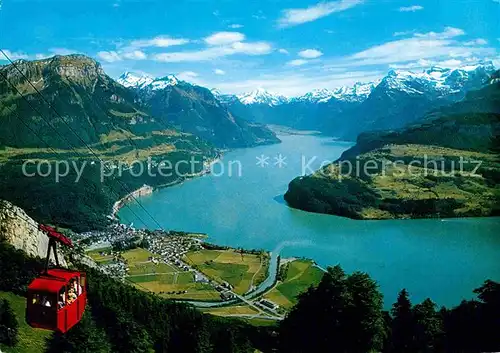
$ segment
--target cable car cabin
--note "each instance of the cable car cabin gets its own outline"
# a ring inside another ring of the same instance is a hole
[[[64,333],[80,321],[85,309],[87,298],[86,281],[86,277],[85,273],[60,269],[49,269],[46,273],[32,281],[28,288],[26,319],[27,323],[33,327],[57,331]]]

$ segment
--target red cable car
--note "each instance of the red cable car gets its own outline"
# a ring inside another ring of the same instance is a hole
[[[45,232],[49,238],[45,269],[44,273],[32,281],[28,288],[26,316],[26,320],[29,325],[33,327],[57,331],[64,333],[80,321],[85,309],[87,298],[86,281],[86,277],[85,273],[59,268],[59,263],[57,253],[57,242],[61,243],[69,247],[73,247],[71,240],[51,227],[40,224],[39,229]],[[51,249],[53,250],[57,268],[53,269],[48,269]]]

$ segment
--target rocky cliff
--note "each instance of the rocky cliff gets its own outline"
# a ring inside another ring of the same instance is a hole
[[[46,234],[38,230],[38,223],[31,218],[20,208],[5,200],[0,200],[0,240],[5,240],[16,248],[22,250],[30,255],[45,258],[48,245],[48,238]],[[59,260],[62,266],[67,266],[60,249],[58,253]]]

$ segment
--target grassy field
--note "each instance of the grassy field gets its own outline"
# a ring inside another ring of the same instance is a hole
[[[149,257],[153,256],[153,254],[147,250],[140,248],[136,248],[124,252],[122,253],[122,257],[130,264],[132,264],[140,262],[147,262]]]
[[[0,292],[0,299],[7,299],[15,312],[19,323],[19,343],[14,347],[8,347],[0,344],[0,351],[7,353],[40,353],[45,352],[46,346],[46,340],[51,336],[52,332],[47,330],[37,329],[32,328],[26,323],[25,318],[26,298],[7,292]]]
[[[101,253],[109,253],[110,250],[111,252],[111,248],[102,248],[104,249],[93,250],[86,253],[87,255],[93,259],[96,263],[101,264],[105,264],[113,260],[113,256],[111,255],[101,255]]]
[[[255,309],[247,305],[239,305],[237,306],[231,306],[219,307],[207,309],[202,309],[202,312],[206,313],[210,313],[210,314],[219,316],[238,315],[252,315],[260,313]]]
[[[313,265],[313,262],[309,260],[295,260],[287,264],[288,265],[288,269],[285,280],[283,282],[279,282],[274,288],[264,295],[264,298],[268,299],[284,308],[288,309],[297,303],[297,296],[301,293],[307,290],[309,286],[318,284],[323,276],[323,271]]]
[[[226,281],[234,287],[234,291],[239,294],[244,294],[251,288],[252,284],[258,284],[257,277],[261,280],[265,276],[266,266],[261,263],[261,259],[259,255],[241,253],[233,250],[201,250],[187,253],[184,258],[186,262],[194,266],[211,278],[217,281]],[[264,276],[261,275],[264,271]]]
[[[122,257],[127,261],[129,269],[129,275],[128,280],[134,283],[141,290],[153,292],[165,298],[191,300],[201,300],[216,301],[220,300],[220,294],[209,285],[195,282],[193,272],[185,272],[171,265],[163,263],[155,264],[147,259],[155,255],[143,248],[136,248],[122,253]]]

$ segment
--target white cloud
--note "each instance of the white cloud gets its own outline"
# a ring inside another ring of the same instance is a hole
[[[289,27],[313,21],[337,12],[341,12],[356,6],[364,2],[364,0],[341,0],[335,1],[321,2],[307,8],[302,8],[286,9],[282,11],[282,16],[278,21],[278,27]]]
[[[57,48],[50,48],[49,51],[51,54],[56,55],[67,55],[79,53],[79,51],[71,49],[65,48],[55,47]]]
[[[465,34],[463,30],[456,28],[448,27],[442,32],[416,33],[413,37],[389,42],[369,48],[345,58],[343,63],[337,63],[346,67],[382,64],[389,64],[409,62],[421,59],[434,59],[438,58],[451,59],[464,58],[474,56],[484,56],[493,54],[496,49],[479,46],[465,46],[456,38]]]
[[[400,7],[399,10],[401,12],[414,12],[419,11],[424,9],[425,8],[419,5],[414,5],[412,6],[404,7]]]
[[[272,46],[266,42],[236,42],[228,45],[216,46],[196,51],[175,52],[163,53],[157,54],[153,56],[155,60],[165,62],[195,62],[208,61],[227,56],[239,54],[254,55],[264,55],[269,54],[272,50]]]
[[[225,75],[226,73],[224,70],[220,69],[215,69],[214,72],[216,75]]]
[[[135,40],[131,41],[128,46],[130,49],[139,48],[154,47],[158,47],[162,48],[166,47],[182,45],[186,44],[190,42],[188,39],[182,38],[174,38],[167,36],[157,36],[150,39],[143,39]]]
[[[35,54],[35,59],[37,60],[41,60],[51,57],[51,55],[50,54],[46,54],[38,53],[39,54]]]
[[[464,35],[465,33],[462,29],[453,27],[445,27],[444,31],[436,33],[437,32],[419,33],[415,33],[414,36],[420,38],[433,38],[444,39],[451,38]]]
[[[181,72],[176,75],[179,79],[183,80],[188,81],[199,76],[196,72],[190,71],[184,71],[182,72]]]
[[[9,59],[14,60],[23,59],[27,59],[29,58],[28,54],[27,54],[23,52],[13,52],[7,49],[2,49],[5,54]],[[7,60],[3,54],[0,54],[0,60]]]
[[[477,39],[463,43],[465,45],[469,46],[473,46],[477,45],[479,46],[483,45],[487,45],[488,43],[485,39],[479,38]]]
[[[112,62],[121,61],[122,59],[120,55],[115,51],[99,51],[97,54],[98,57],[102,60],[108,62]]]
[[[450,59],[441,61],[437,61],[422,59],[412,62],[401,64],[390,64],[388,68],[395,69],[416,70],[414,71],[430,68],[428,67],[436,66],[446,68],[455,68],[464,65],[464,61],[456,59]]]
[[[288,55],[289,53],[289,51],[285,49],[281,48],[279,49],[278,50],[279,53]]]
[[[312,59],[317,58],[323,55],[323,53],[322,52],[315,49],[307,49],[299,52],[298,55],[303,58]]]
[[[245,39],[245,35],[239,32],[228,32],[222,31],[224,32],[218,32],[213,34],[209,36],[204,39],[207,44],[212,45],[218,45],[231,44],[231,43],[243,41]]]
[[[401,31],[395,32],[394,31],[393,36],[397,37],[398,36],[407,36],[407,35],[415,33],[414,29],[413,31]]]
[[[300,59],[296,59],[288,62],[287,63],[288,66],[300,66],[304,65],[308,63],[308,60]]]
[[[133,50],[135,51],[127,52],[126,52],[122,54],[123,58],[129,59],[132,60],[143,60],[147,59],[147,55],[142,51],[138,50]]]
[[[228,26],[229,28],[236,29],[237,29],[245,27],[241,24],[232,24]]]
[[[324,72],[314,75],[308,74],[299,74],[292,72],[275,74],[271,75],[262,75],[254,79],[230,82],[224,82],[209,85],[217,88],[222,92],[237,94],[254,90],[257,87],[261,87],[272,92],[276,92],[288,96],[298,96],[317,88],[324,88],[333,89],[341,86],[354,84],[356,82],[371,82],[384,76],[385,72],[379,71],[354,71],[346,73],[325,75]]]
[[[252,17],[253,18],[257,20],[263,20],[267,18],[260,9],[257,14],[253,14]]]

